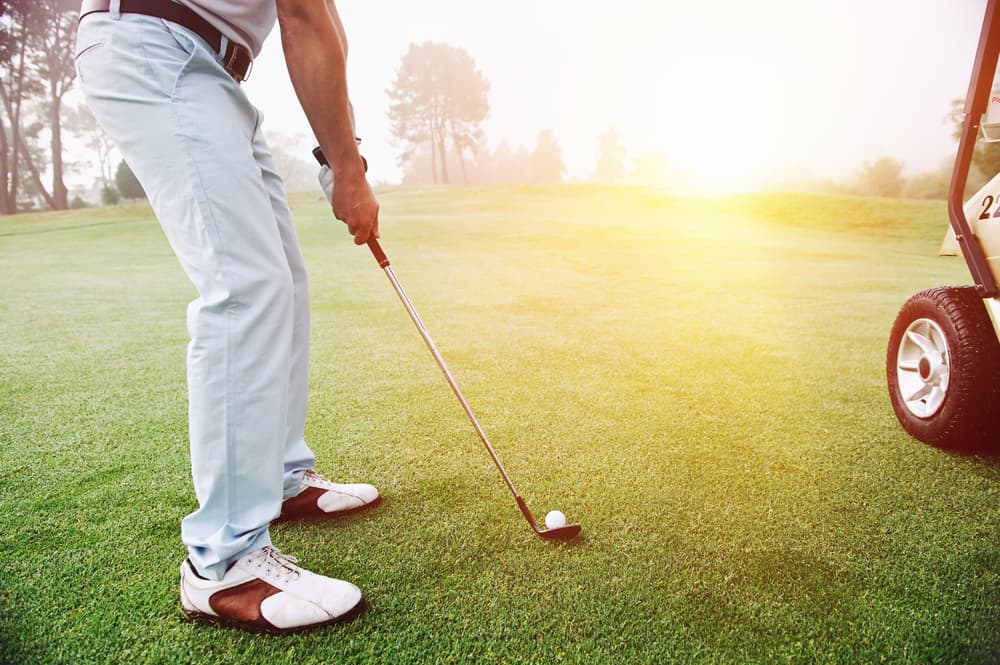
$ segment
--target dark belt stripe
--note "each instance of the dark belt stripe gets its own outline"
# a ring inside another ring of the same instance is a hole
[[[119,10],[123,13],[134,13],[164,19],[188,28],[200,37],[217,53],[221,50],[222,33],[187,7],[169,0],[121,0]],[[246,80],[247,73],[252,63],[252,57],[246,48],[230,40],[222,61],[227,72],[238,81]],[[111,4],[110,0],[83,0],[80,12],[80,20],[91,13],[108,12]]]

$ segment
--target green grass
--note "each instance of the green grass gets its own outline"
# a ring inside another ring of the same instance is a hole
[[[929,286],[969,282],[962,260],[934,257],[947,224],[944,204],[785,194],[682,200],[635,188],[512,188],[394,190],[382,192],[384,245],[405,287],[535,515],[557,507],[584,526],[584,539],[569,547],[533,537],[383,275],[315,196],[295,198],[294,210],[311,273],[313,306],[312,400],[307,434],[328,476],[375,482],[388,499],[377,511],[332,525],[288,524],[273,528],[274,541],[316,571],[356,581],[367,593],[372,609],[352,624],[284,639],[183,624],[178,612],[179,521],[194,508],[186,443],[185,305],[194,295],[149,211],[141,206],[0,219],[0,661],[14,663],[260,663],[839,662],[988,663],[1000,660],[1000,463],[996,458],[953,455],[912,441],[895,423],[884,384],[884,353],[891,322],[908,295]]]

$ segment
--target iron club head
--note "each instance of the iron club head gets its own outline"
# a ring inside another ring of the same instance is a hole
[[[581,531],[582,527],[578,524],[567,524],[562,526],[545,529],[540,529],[533,524],[535,532],[541,537],[548,540],[569,540],[577,536]]]
[[[551,528],[541,529],[538,525],[522,497],[515,493],[515,499],[523,515],[536,534],[545,539],[550,540],[569,540],[577,536],[581,531],[582,527],[578,524],[567,524]]]

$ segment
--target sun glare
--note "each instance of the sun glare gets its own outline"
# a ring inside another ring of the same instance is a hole
[[[749,189],[759,185],[761,173],[771,170],[767,153],[760,145],[761,120],[740,103],[748,94],[744,86],[730,84],[725,86],[699,69],[688,72],[680,79],[657,80],[647,68],[635,67],[626,72],[623,82],[634,90],[640,90],[646,102],[630,111],[624,129],[630,145],[643,145],[647,150],[661,153],[667,166],[665,175],[667,187],[699,193],[724,193]]]
[[[789,150],[802,138],[800,132],[787,127],[801,82],[813,79],[788,51],[787,46],[754,39],[755,30],[734,20],[719,21],[709,13],[688,13],[666,4],[640,21],[620,23],[615,39],[616,56],[616,82],[621,128],[630,145],[643,145],[662,154],[668,167],[668,187],[699,193],[727,193],[758,188],[772,174],[787,168]]]

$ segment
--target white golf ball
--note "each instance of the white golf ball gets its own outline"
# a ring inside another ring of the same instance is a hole
[[[547,513],[545,517],[545,524],[547,528],[551,529],[565,526],[567,522],[565,515],[560,511],[554,510]]]

